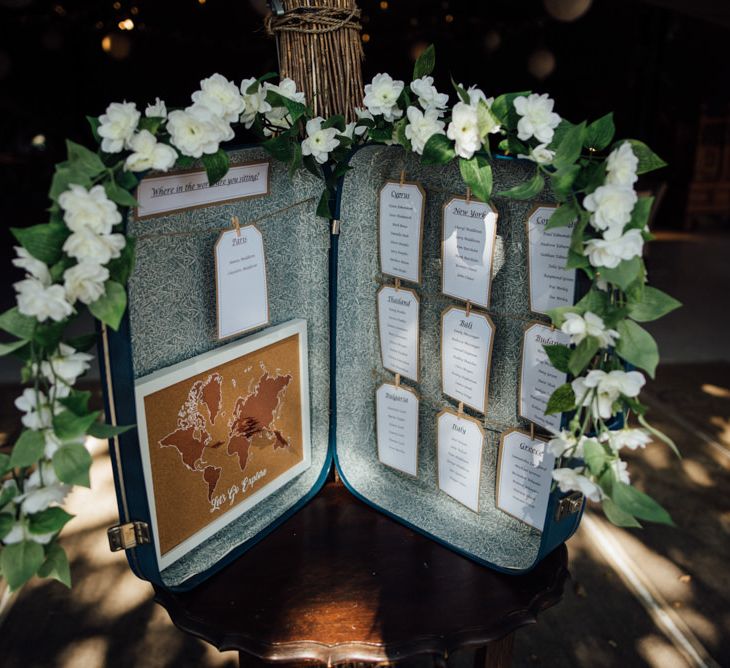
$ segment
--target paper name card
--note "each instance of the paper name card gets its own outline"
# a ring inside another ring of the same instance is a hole
[[[442,249],[442,292],[449,296],[484,307],[489,307],[497,224],[497,213],[489,204],[473,199],[469,201],[455,197],[447,202],[443,210]]]
[[[568,226],[545,230],[546,226],[558,207],[546,205],[539,205],[528,215],[527,230],[529,249],[528,265],[529,269],[529,284],[530,310],[539,313],[545,313],[554,308],[573,305],[575,301],[576,269],[566,269],[566,266],[574,222]]]
[[[439,488],[453,498],[475,512],[479,511],[479,496],[482,454],[484,442],[484,433],[478,421],[466,415],[460,415],[449,410],[444,410],[437,416],[438,482]]]
[[[526,328],[523,341],[520,389],[520,403],[519,410],[520,416],[554,433],[559,432],[562,418],[561,414],[545,415],[545,411],[549,398],[558,387],[566,382],[566,374],[555,369],[550,362],[543,345],[570,344],[570,337],[562,332],[540,323],[532,323]]]
[[[376,390],[376,416],[378,457],[381,463],[412,476],[417,476],[417,466],[419,399],[414,391],[404,386],[385,383]]]
[[[442,313],[441,341],[442,391],[447,395],[481,413],[485,413],[488,401],[488,388],[495,327],[488,315],[471,311],[468,315],[466,310],[456,307],[450,307]]]
[[[552,472],[555,462],[554,455],[548,451],[546,442],[542,440],[532,440],[529,435],[517,430],[513,430],[502,434],[498,460],[496,503],[498,508],[542,532],[544,526],[552,481]]]
[[[379,238],[381,273],[416,283],[421,283],[421,261],[425,192],[418,183],[387,182],[380,192],[379,203]]]
[[[252,197],[269,194],[270,160],[263,160],[255,162],[232,166],[224,177],[213,185],[209,184],[206,170],[187,170],[143,179],[138,185],[136,197],[139,203],[136,216],[141,219],[166,213],[212,205],[217,203],[230,202]]]
[[[382,362],[384,368],[418,382],[419,376],[419,299],[416,293],[410,289],[385,286],[380,289],[377,294],[378,319]]]
[[[218,338],[222,339],[266,325],[269,321],[269,315],[265,258],[262,234],[253,224],[222,232],[215,246],[217,321]]]

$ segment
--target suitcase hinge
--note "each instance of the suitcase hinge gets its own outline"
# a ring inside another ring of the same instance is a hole
[[[130,549],[140,545],[150,543],[150,536],[149,525],[145,522],[139,521],[135,521],[110,527],[107,531],[110,549],[113,552]]]
[[[583,503],[583,494],[579,492],[574,492],[559,501],[556,508],[555,518],[558,522],[567,517],[575,514],[579,512]]]

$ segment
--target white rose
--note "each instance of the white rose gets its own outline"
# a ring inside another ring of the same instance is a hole
[[[265,118],[274,128],[264,127],[264,135],[271,136],[275,131],[288,129],[292,123],[290,114],[285,106],[275,106],[269,111],[265,112]],[[284,97],[304,105],[305,103],[305,96],[303,92],[297,91],[295,82],[289,78],[285,78],[276,85],[268,82],[264,83],[265,93],[272,91]]]
[[[600,501],[603,496],[602,491],[599,486],[581,473],[584,469],[563,468],[553,470],[552,475],[553,479],[557,482],[559,488],[562,492],[579,491],[588,498],[594,501]]]
[[[547,94],[540,95],[532,94],[528,96],[520,96],[514,99],[514,107],[517,113],[521,117],[518,123],[518,138],[524,142],[534,136],[541,144],[548,144],[553,140],[554,130],[559,124],[561,120],[560,116],[553,112],[554,102]]]
[[[151,169],[166,171],[173,167],[177,159],[177,152],[171,147],[163,143],[158,142],[153,134],[146,130],[142,130],[129,140],[129,147],[133,152],[126,158],[124,169],[135,172],[141,172]]]
[[[593,414],[603,419],[607,419],[613,416],[613,403],[622,395],[628,397],[637,397],[646,380],[640,372],[625,372],[617,369],[608,373],[601,370],[590,370],[586,376],[574,379],[571,384],[576,398],[576,404],[584,406],[589,406]]]
[[[585,243],[585,253],[588,257],[590,264],[595,267],[615,268],[623,260],[628,260],[641,255],[644,241],[640,231],[636,229],[632,229],[616,239],[591,239]]]
[[[612,449],[617,452],[621,449],[625,447],[632,450],[639,448],[644,448],[647,444],[651,442],[651,438],[645,430],[636,428],[637,429],[622,428],[624,429],[615,430],[606,432],[606,437],[609,444]]]
[[[194,105],[184,110],[176,110],[169,113],[167,127],[171,137],[171,143],[185,155],[199,159],[204,154],[212,154],[217,152],[220,142],[232,138],[233,133],[229,125],[222,119],[214,114],[208,109],[200,105]]]
[[[98,234],[87,228],[74,233],[68,237],[64,243],[63,248],[67,255],[76,259],[80,262],[88,261],[100,264],[106,264],[112,259],[119,257],[126,243],[125,238],[122,234]]]
[[[58,285],[45,286],[41,281],[35,278],[28,278],[14,284],[14,288],[17,293],[17,302],[20,313],[24,315],[36,318],[40,323],[48,319],[58,322],[63,320],[72,314],[73,308],[66,298],[65,292],[62,286]]]
[[[615,391],[624,396],[632,398],[638,396],[646,381],[644,376],[641,372],[635,371],[626,372],[622,370],[614,370],[607,373],[600,381],[598,386],[600,391],[608,392]]]
[[[339,141],[336,137],[339,131],[335,128],[330,128],[322,129],[323,117],[318,117],[307,121],[306,126],[307,137],[302,141],[302,155],[306,156],[312,155],[319,164],[323,164],[327,161],[330,152],[339,146]]]
[[[267,90],[264,86],[259,85],[255,93],[248,94],[247,89],[252,85],[258,81],[254,77],[242,80],[240,87],[244,104],[244,108],[240,120],[248,130],[253,125],[256,115],[271,111],[271,105],[266,100],[266,94]]]
[[[581,437],[579,442],[576,438],[574,434],[566,430],[562,430],[558,435],[553,437],[548,443],[548,448],[555,457],[567,456],[574,457],[583,457],[583,447],[587,437]]]
[[[36,392],[34,388],[26,388],[20,397],[16,398],[14,405],[26,414],[21,417],[22,424],[29,429],[34,430],[51,429],[52,417],[50,403],[45,394],[40,390]],[[54,413],[57,414],[61,411],[61,406],[56,406]]]
[[[64,287],[68,298],[72,303],[77,300],[88,305],[99,299],[105,292],[104,284],[109,279],[109,272],[107,268],[99,264],[94,259],[81,261],[64,272]]]
[[[611,462],[611,467],[618,481],[626,484],[630,484],[630,475],[628,471],[627,462],[618,459]]]
[[[352,140],[354,139],[356,126],[357,124],[355,120],[351,122],[346,124],[345,129],[341,134],[347,137]]]
[[[134,103],[111,103],[107,108],[105,113],[99,117],[98,135],[102,138],[101,149],[107,153],[117,153],[123,150],[127,142],[132,136],[136,128],[141,114]]]
[[[449,125],[446,133],[448,138],[455,141],[455,148],[457,155],[466,159],[470,159],[476,151],[480,150],[482,143],[479,135],[478,126],[477,112],[475,108],[462,102],[458,102],[454,107],[452,111],[452,119]]]
[[[414,152],[421,154],[428,140],[435,134],[444,134],[445,123],[439,119],[439,113],[437,109],[433,108],[423,112],[411,105],[407,110],[408,124],[405,129],[405,135],[410,141]]]
[[[270,82],[266,82],[264,86],[267,91],[270,90],[275,92],[282,96],[301,104],[306,104],[305,96],[304,92],[297,91],[295,82],[289,78],[284,78],[277,84],[271,84]]]
[[[586,196],[583,201],[584,208],[591,212],[590,222],[594,228],[603,231],[605,239],[614,239],[620,236],[624,227],[630,220],[632,211],[637,201],[636,191],[629,187],[610,184],[598,187],[593,193]]]
[[[47,265],[33,256],[24,248],[20,246],[14,247],[17,257],[12,260],[12,264],[17,267],[25,270],[29,276],[37,279],[45,286],[51,285],[51,279],[50,272]]]
[[[556,152],[547,148],[548,144],[544,143],[531,149],[528,155],[522,154],[518,154],[518,158],[520,158],[532,161],[538,164],[550,164],[554,158]]]
[[[60,483],[50,462],[42,462],[39,466],[27,479],[24,486],[24,493],[16,498],[21,504],[22,510],[27,514],[33,514],[44,510],[54,503],[62,503],[70,491],[71,486]]]
[[[364,120],[374,121],[373,115],[366,109],[355,107],[355,113],[357,117],[357,121]],[[368,131],[369,127],[364,125],[360,125],[356,123],[354,134],[358,136],[362,136],[364,134]]]
[[[380,73],[375,76],[370,84],[367,84],[364,89],[365,95],[363,101],[365,105],[370,112],[374,116],[382,115],[386,121],[391,122],[398,119],[403,115],[403,111],[397,107],[397,101],[403,90],[404,84],[402,81],[394,80],[387,74]]]
[[[434,80],[432,76],[425,76],[413,81],[410,85],[410,90],[417,96],[419,104],[425,111],[436,110],[438,116],[442,115],[448,104],[449,94],[439,93],[433,84]]]
[[[601,317],[589,311],[582,316],[575,313],[566,313],[564,322],[560,330],[571,337],[571,343],[577,345],[587,337],[591,336],[598,339],[602,348],[614,345],[617,338],[619,338],[619,333],[615,330],[607,329]]]
[[[214,114],[228,123],[232,123],[238,120],[239,116],[244,109],[245,104],[237,85],[221,75],[216,73],[200,82],[201,90],[194,92],[192,96],[193,102],[207,108]]]
[[[631,188],[638,178],[636,171],[638,166],[638,159],[634,153],[629,142],[624,142],[621,146],[613,150],[608,156],[606,166],[607,172],[606,183]]]
[[[167,114],[167,110],[165,102],[158,97],[157,97],[154,104],[148,105],[145,110],[145,116],[148,117],[162,118],[166,118]]]
[[[10,545],[26,541],[32,541],[41,544],[48,544],[56,533],[39,534],[31,533],[28,528],[26,518],[21,518],[14,523],[9,531],[3,539],[3,543]]]
[[[48,429],[43,432],[45,442],[44,449],[44,457],[49,460],[51,460],[56,451],[61,447],[62,443],[55,434],[52,429]]]
[[[58,348],[53,355],[46,360],[42,361],[40,368],[41,372],[49,382],[56,383],[61,382],[69,386],[73,385],[76,381],[89,367],[89,362],[93,360],[93,356],[89,354],[77,351],[72,347],[64,343],[60,343]]]
[[[116,204],[108,198],[104,189],[101,185],[94,186],[89,190],[80,185],[72,184],[69,189],[61,194],[58,201],[59,205],[64,211],[64,221],[69,229],[73,232],[77,232],[83,229],[89,229],[99,234],[108,234],[114,226],[123,220]]]

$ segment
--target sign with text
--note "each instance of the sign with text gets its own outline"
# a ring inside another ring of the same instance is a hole
[[[384,286],[377,292],[377,307],[382,363],[384,368],[418,382],[419,375],[419,299],[414,290]]]
[[[378,457],[381,463],[413,476],[417,476],[417,463],[419,399],[414,391],[404,386],[385,383],[376,390],[376,416]]]
[[[381,273],[417,283],[421,282],[421,258],[425,193],[418,183],[387,182],[380,192],[379,205],[379,240]]]
[[[478,421],[466,415],[461,415],[449,410],[443,410],[437,417],[438,485],[441,490],[473,511],[478,513],[482,454],[484,442],[484,433]]]

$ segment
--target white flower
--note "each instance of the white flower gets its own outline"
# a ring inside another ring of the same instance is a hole
[[[9,490],[12,490],[12,496],[8,502],[5,506],[0,506],[0,511],[11,508],[10,504],[13,503],[19,492],[17,482],[11,478],[4,481],[0,486],[0,496]]]
[[[270,82],[266,82],[264,86],[267,91],[271,90],[280,95],[301,104],[305,104],[306,102],[304,92],[297,91],[295,82],[289,78],[284,78],[277,84],[271,84]]]
[[[636,397],[645,383],[645,377],[639,372],[635,371],[627,372],[616,370],[607,373],[602,370],[595,369],[588,372],[587,376],[574,379],[571,384],[575,395],[577,405],[590,406],[592,413],[603,419],[609,419],[613,414],[613,403],[622,395],[628,397]]]
[[[72,347],[64,343],[60,343],[58,348],[55,353],[46,360],[42,361],[40,367],[41,372],[49,382],[56,383],[59,381],[69,386],[73,385],[76,381],[89,367],[89,362],[93,359],[92,355],[77,351]]]
[[[630,484],[630,475],[628,471],[627,462],[617,459],[611,462],[611,467],[618,481],[626,484]]]
[[[604,239],[617,239],[621,234],[624,227],[630,220],[632,211],[637,201],[637,194],[631,187],[609,184],[598,187],[593,193],[586,196],[583,201],[584,208],[591,212],[590,222],[593,227],[604,232]]]
[[[365,95],[363,101],[367,109],[374,116],[382,115],[386,121],[391,122],[401,117],[403,113],[397,106],[397,101],[403,90],[404,84],[402,81],[394,80],[387,74],[380,73],[373,78],[371,83],[366,85],[364,89]]]
[[[346,124],[344,131],[341,134],[347,137],[352,140],[354,137],[356,126],[357,125],[355,121]]]
[[[605,432],[609,444],[612,449],[617,452],[624,447],[634,450],[638,448],[644,448],[647,444],[651,442],[651,438],[645,430],[636,428],[634,429],[624,428],[622,429]]]
[[[606,329],[603,319],[599,316],[589,311],[582,316],[576,313],[566,313],[564,322],[560,330],[571,337],[571,343],[577,345],[587,337],[591,336],[598,339],[602,348],[614,345],[617,338],[619,338],[619,334],[616,330]]]
[[[73,232],[77,232],[83,229],[88,229],[100,234],[107,234],[111,232],[113,226],[121,222],[122,217],[116,204],[108,198],[104,189],[101,185],[94,186],[89,190],[77,184],[72,184],[68,189],[60,195],[58,202],[60,206],[64,211],[64,221],[69,229]]]
[[[419,104],[425,111],[436,110],[438,116],[442,115],[448,104],[449,94],[439,93],[433,84],[434,80],[432,76],[425,76],[413,81],[410,85],[410,90],[417,96]]]
[[[226,141],[232,138],[234,133],[227,122],[202,105],[192,105],[183,111],[178,109],[170,113],[168,117],[167,128],[170,134],[172,144],[185,155],[192,157],[199,158],[204,154],[212,154],[216,152],[221,141]]]
[[[455,141],[455,148],[457,155],[466,159],[470,159],[476,151],[480,149],[482,144],[478,130],[477,112],[475,108],[462,102],[458,102],[454,107],[452,111],[452,120],[449,125],[446,133],[448,138]]]
[[[553,470],[552,475],[553,479],[558,483],[558,486],[562,492],[579,491],[588,498],[594,501],[601,501],[603,494],[599,486],[582,474],[583,469],[563,468]]]
[[[237,86],[220,74],[216,73],[200,82],[201,90],[194,92],[192,96],[193,102],[207,108],[214,114],[229,123],[236,122],[244,108],[245,104]]]
[[[44,453],[44,457],[50,461],[55,453],[62,444],[52,429],[43,430],[44,441],[45,439]]]
[[[87,305],[93,303],[105,293],[104,283],[109,279],[109,272],[107,268],[102,266],[92,259],[88,259],[78,263],[64,272],[64,286],[67,297],[72,304],[77,300]]]
[[[330,152],[334,150],[339,144],[339,140],[336,137],[338,130],[334,127],[323,129],[321,126],[324,120],[321,116],[307,121],[306,126],[307,137],[302,141],[302,155],[306,156],[312,155],[319,164],[324,164],[327,160]]]
[[[67,301],[64,289],[59,285],[46,286],[39,280],[35,278],[28,278],[14,284],[14,288],[17,293],[17,300],[18,308],[21,314],[36,318],[40,323],[48,319],[58,322],[71,315],[73,311],[71,304]]]
[[[17,257],[12,260],[12,264],[17,267],[25,270],[30,277],[38,279],[45,287],[51,284],[51,276],[47,265],[43,262],[34,257],[24,248],[20,246],[14,247]]]
[[[405,129],[405,135],[410,141],[413,149],[417,154],[422,154],[426,143],[434,134],[444,134],[445,123],[439,119],[439,113],[437,109],[433,108],[423,112],[414,106],[412,106],[407,109],[408,124]]]
[[[24,493],[16,499],[21,505],[23,511],[28,514],[33,514],[44,510],[54,503],[62,503],[70,491],[71,486],[60,483],[50,462],[42,462],[36,470],[29,476],[24,485]]]
[[[272,91],[283,97],[290,99],[301,104],[305,104],[305,96],[303,92],[297,91],[295,82],[289,78],[285,78],[277,85],[267,82],[264,84],[265,92]],[[291,126],[291,117],[288,110],[285,106],[275,106],[269,111],[265,112],[265,117],[270,124],[274,126],[273,130],[267,127],[264,128],[264,135],[271,136],[276,129],[280,129],[285,130]]]
[[[559,124],[561,120],[560,116],[553,112],[554,102],[547,94],[532,94],[527,96],[520,96],[514,99],[514,108],[521,118],[518,122],[518,138],[524,142],[534,136],[540,143],[548,144],[553,140],[554,130]]]
[[[553,437],[548,443],[548,448],[555,457],[567,456],[576,457],[583,457],[583,445],[587,439],[584,436],[578,441],[573,433],[563,429],[558,435]]]
[[[74,233],[67,238],[62,247],[66,254],[76,259],[80,262],[87,261],[100,264],[107,264],[111,259],[119,257],[121,249],[125,247],[126,241],[123,234],[98,234],[87,228]]]
[[[518,158],[520,158],[532,161],[538,164],[547,164],[551,163],[555,155],[555,151],[551,150],[547,148],[548,144],[547,143],[543,143],[531,149],[528,155],[518,154]]]
[[[624,142],[621,146],[613,150],[608,156],[606,166],[607,172],[606,183],[631,188],[638,178],[636,171],[638,166],[638,159],[634,153],[629,142]]]
[[[636,229],[632,229],[616,239],[591,239],[585,243],[585,253],[588,257],[590,264],[595,267],[615,268],[623,260],[628,260],[641,255],[644,241],[640,231]]]
[[[356,107],[354,111],[355,111],[357,117],[357,121],[364,120],[374,121],[373,115],[366,109]],[[361,136],[367,132],[369,128],[367,126],[357,124],[354,132],[356,136]]]
[[[98,135],[102,138],[101,149],[107,153],[117,153],[123,150],[127,142],[133,135],[140,117],[140,113],[134,103],[111,103],[107,108],[105,113],[99,117]]]
[[[3,543],[10,545],[25,541],[32,541],[41,544],[47,544],[54,537],[55,533],[39,534],[32,533],[28,530],[27,521],[23,518],[15,522],[10,530],[3,539]]]
[[[21,418],[22,424],[29,429],[34,430],[48,429],[51,427],[52,417],[51,409],[49,401],[45,394],[40,390],[36,392],[34,388],[26,388],[21,396],[17,398],[14,403],[17,408],[25,413]],[[61,408],[57,405],[54,411],[55,415],[60,412]]]
[[[266,100],[266,95],[267,89],[260,84],[255,92],[251,94],[247,93],[247,89],[252,85],[258,81],[254,77],[242,80],[240,87],[244,104],[244,108],[240,120],[248,130],[253,125],[256,115],[271,111],[272,107]]]
[[[145,110],[145,116],[148,117],[162,118],[166,118],[167,114],[167,110],[165,102],[158,97],[156,97],[155,103],[147,106]]]
[[[129,140],[129,149],[133,151],[125,160],[124,169],[128,171],[141,172],[150,169],[161,171],[167,171],[174,166],[177,159],[177,153],[172,147],[157,141],[154,135],[146,130],[142,130]]]

